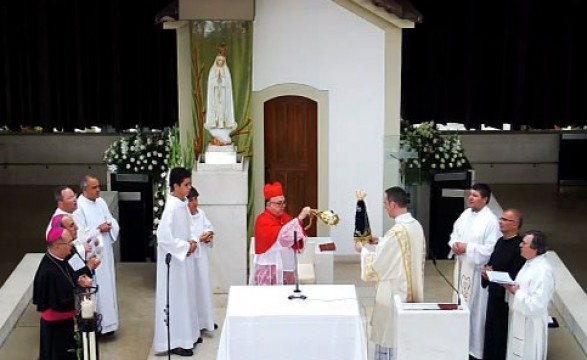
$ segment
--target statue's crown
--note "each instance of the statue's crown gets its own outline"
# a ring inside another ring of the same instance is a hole
[[[217,55],[226,56],[226,54],[227,48],[225,43],[222,43],[218,46],[217,51]]]

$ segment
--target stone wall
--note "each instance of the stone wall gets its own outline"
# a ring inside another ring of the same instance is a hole
[[[0,139],[0,185],[77,185],[82,177],[87,174],[91,174],[99,178],[102,183],[106,184],[106,167],[102,160],[103,154],[107,147],[121,135],[114,134],[1,134]]]

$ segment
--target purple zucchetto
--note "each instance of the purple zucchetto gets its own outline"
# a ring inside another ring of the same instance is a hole
[[[59,240],[62,236],[65,230],[64,228],[57,226],[56,227],[52,227],[49,232],[46,240],[47,244],[51,244]]]

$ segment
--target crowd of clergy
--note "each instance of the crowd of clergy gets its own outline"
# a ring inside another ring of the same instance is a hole
[[[547,245],[544,232],[533,230],[520,234],[524,216],[518,209],[506,209],[498,218],[487,206],[492,196],[488,185],[479,183],[472,186],[467,199],[468,206],[454,223],[448,244],[450,248],[449,258],[455,258],[454,279],[458,294],[470,309],[469,355],[471,359],[500,360],[511,359],[545,360],[547,351],[548,306],[554,290],[554,277],[546,255]],[[40,359],[73,359],[73,337],[75,316],[74,287],[98,287],[96,312],[100,314],[102,336],[116,333],[119,327],[115,269],[112,245],[118,239],[119,225],[100,196],[100,184],[98,178],[87,175],[81,181],[79,197],[70,187],[60,186],[55,191],[56,209],[46,230],[47,252],[35,276],[33,301],[41,313]],[[191,356],[196,345],[202,342],[201,332],[215,330],[214,306],[209,269],[209,253],[213,248],[214,230],[204,211],[198,207],[198,192],[191,184],[191,171],[183,168],[171,169],[169,180],[170,191],[157,230],[157,270],[154,347],[155,353]],[[395,224],[381,237],[361,233],[355,247],[361,258],[361,279],[377,282],[370,336],[375,345],[375,360],[394,359],[393,295],[399,295],[404,302],[422,302],[424,298],[424,268],[426,256],[426,242],[422,226],[408,211],[409,196],[403,188],[393,187],[384,191],[384,208]],[[303,251],[307,237],[306,230],[311,224],[311,209],[305,206],[295,218],[287,214],[285,193],[281,182],[264,185],[265,210],[256,218],[254,255],[250,276],[250,285],[278,285],[295,283],[295,252]],[[492,281],[492,272],[506,273],[514,280],[506,283]],[[366,212],[364,207],[357,206],[357,213]]]
[[[54,195],[57,207],[49,222],[46,231],[47,252],[40,265],[35,276],[33,292],[33,301],[41,315],[40,359],[75,359],[78,346],[74,341],[74,331],[76,314],[75,301],[75,288],[82,287],[99,289],[96,299],[96,308],[100,318],[98,331],[105,336],[114,334],[119,325],[115,271],[112,243],[118,239],[119,225],[100,196],[100,184],[98,178],[86,175],[79,184],[82,192],[78,197],[70,187],[61,186],[56,189]]]
[[[455,256],[454,280],[458,285],[459,293],[469,306],[470,312],[469,354],[471,359],[511,359],[543,360],[547,358],[547,332],[549,320],[548,307],[555,288],[554,274],[546,255],[547,247],[546,237],[543,232],[536,230],[526,231],[523,235],[519,233],[523,223],[522,213],[516,209],[506,209],[498,218],[487,205],[491,199],[491,189],[487,184],[478,183],[473,186],[469,193],[468,200],[469,208],[465,210],[455,222],[449,243],[451,249],[449,257]],[[490,272],[506,272],[513,281],[491,281]]]
[[[455,304],[459,296],[468,305],[470,312],[469,359],[502,360],[508,359],[545,360],[547,351],[548,306],[554,291],[554,277],[546,255],[547,246],[545,234],[534,229],[520,234],[523,221],[522,213],[516,209],[507,209],[498,217],[487,206],[491,198],[491,191],[488,185],[479,183],[472,186],[467,199],[468,206],[454,223],[448,244],[450,248],[449,258],[455,258],[454,281],[458,290],[455,294]],[[375,346],[375,360],[394,359],[393,295],[399,295],[403,302],[422,302],[424,298],[424,268],[426,256],[426,242],[422,226],[408,211],[409,196],[401,187],[391,187],[384,192],[384,208],[395,223],[382,238],[363,232],[369,226],[365,207],[357,202],[357,219],[363,216],[361,232],[355,231],[356,249],[361,255],[361,279],[377,283],[370,336]],[[282,185],[276,182],[264,186],[265,211],[257,217],[255,225],[255,252],[250,284],[257,285],[291,284],[295,282],[295,251],[303,251],[310,208],[304,207],[295,219],[285,212],[286,202]],[[505,283],[490,281],[491,272],[507,273],[513,280]]]
[[[119,328],[119,320],[113,245],[118,238],[120,227],[100,195],[100,182],[96,177],[88,175],[81,180],[79,197],[69,186],[57,187],[54,194],[57,207],[49,222],[46,231],[47,252],[35,274],[33,302],[41,313],[40,342],[40,360],[77,359],[76,350],[81,346],[74,341],[74,335],[76,316],[75,293],[79,287],[96,288],[96,317],[98,321],[98,332],[101,337],[114,335]],[[182,356],[192,356],[194,347],[203,340],[200,336],[202,331],[214,331],[217,327],[214,318],[214,306],[209,270],[209,254],[214,240],[214,230],[204,211],[198,207],[198,191],[191,186],[191,172],[182,168],[171,171],[170,193],[157,231],[158,247],[156,314],[154,348],[156,352],[176,354]],[[166,266],[174,267],[168,280]],[[167,330],[175,335],[167,341]]]

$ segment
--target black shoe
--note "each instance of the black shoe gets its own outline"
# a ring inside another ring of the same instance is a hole
[[[218,325],[215,323],[213,327],[213,330],[207,329],[209,328],[203,328],[199,330],[202,332],[208,332],[213,331],[218,329]]]
[[[203,343],[203,338],[201,337],[200,336],[194,344],[194,346],[195,348],[197,344]]]
[[[170,353],[173,354],[180,356],[188,357],[189,356],[193,356],[193,351],[190,349],[177,348],[170,350]]]

